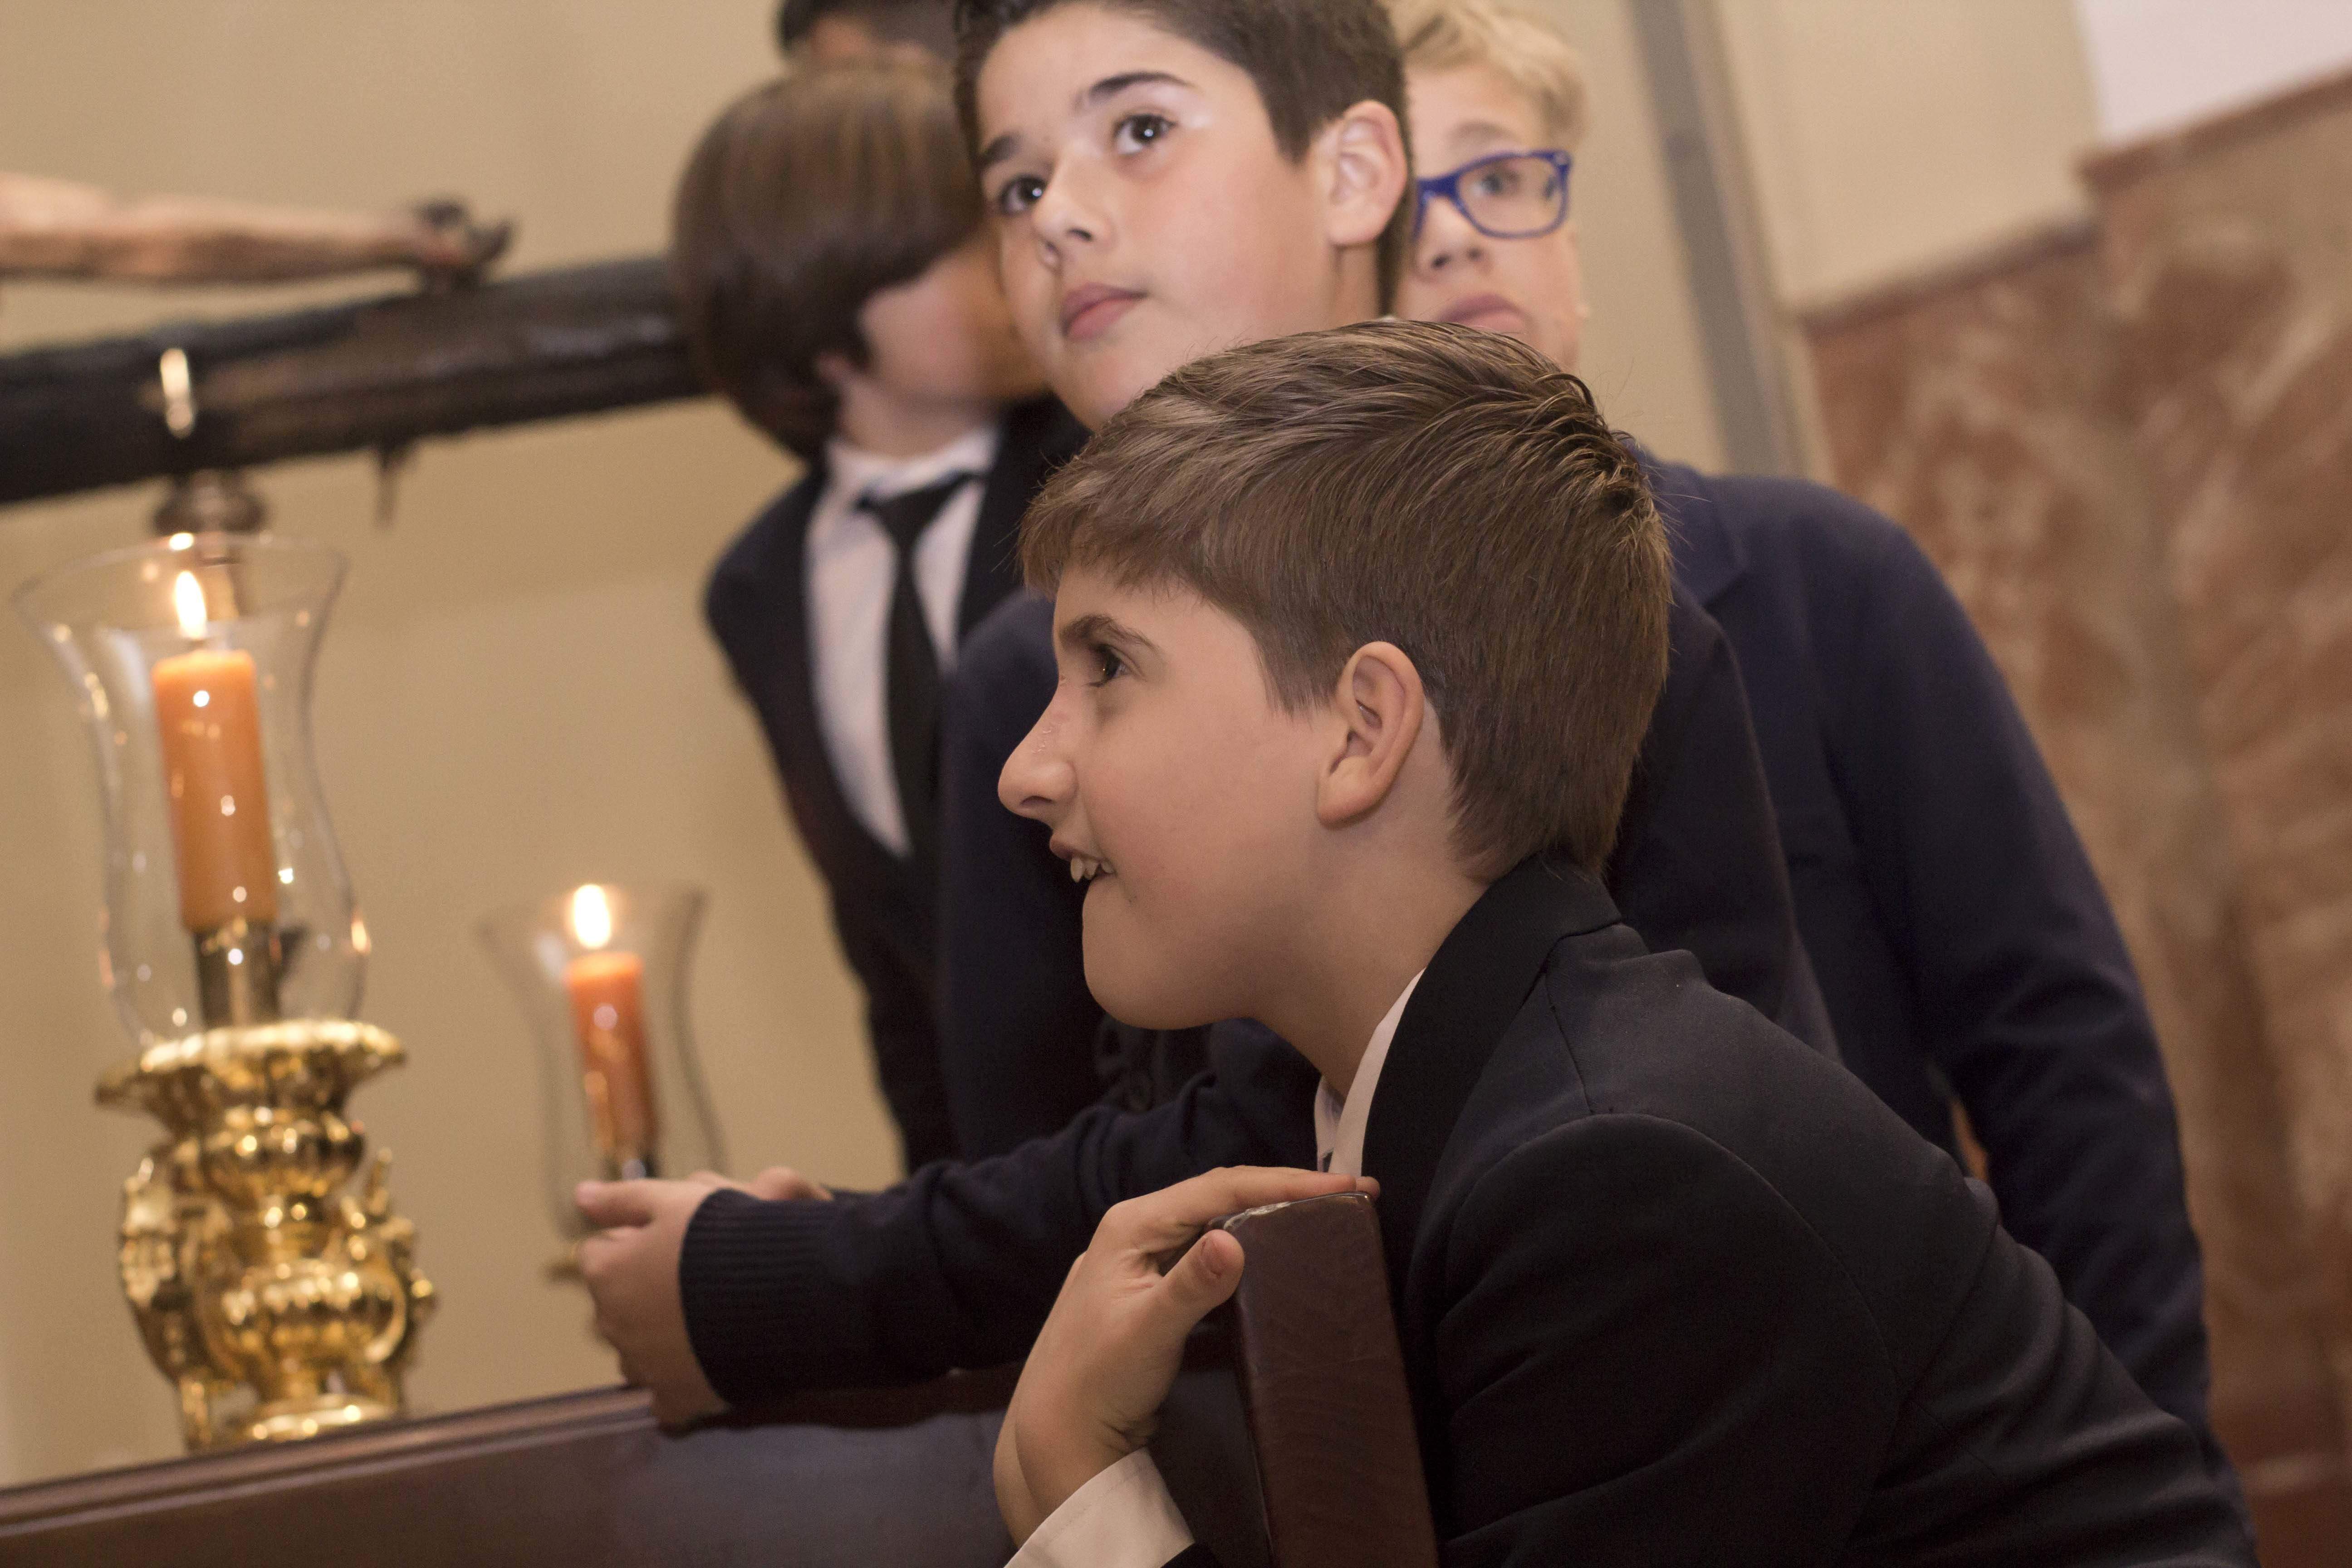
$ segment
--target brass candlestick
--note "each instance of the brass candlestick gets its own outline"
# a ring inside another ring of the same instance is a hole
[[[363,1130],[344,1116],[345,1097],[360,1082],[403,1058],[398,1042],[380,1029],[351,1021],[306,1019],[218,1027],[157,1045],[100,1079],[99,1103],[152,1114],[169,1131],[126,1184],[119,1258],[123,1285],[152,1359],[177,1386],[184,1436],[191,1451],[245,1441],[300,1437],[400,1412],[403,1373],[435,1301],[432,1285],[414,1266],[412,1223],[394,1214],[385,1184],[389,1155],[378,1152],[357,1193],[345,1190],[364,1152]]]
[[[436,1298],[413,1261],[414,1227],[393,1213],[381,1152],[362,1173],[364,1137],[344,1112],[350,1090],[403,1057],[392,1037],[355,1019],[369,942],[341,860],[310,753],[308,706],[315,652],[343,571],[334,551],[263,535],[189,532],[69,565],[20,592],[16,605],[67,670],[93,742],[107,812],[105,980],[140,1055],[100,1080],[100,1103],[154,1115],[167,1131],[126,1185],[118,1255],[123,1286],[151,1357],[175,1386],[189,1447],[298,1437],[400,1412],[403,1374]]]

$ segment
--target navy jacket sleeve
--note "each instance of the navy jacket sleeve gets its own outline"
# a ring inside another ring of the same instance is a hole
[[[1685,950],[1696,956],[1710,984],[1746,1002],[1804,1042],[1834,1055],[1832,1025],[1797,927],[1793,899],[1740,670],[1722,629],[1677,582],[1669,619],[1672,654],[1668,675],[1643,742],[1605,880],[1622,914],[1653,951]]]
[[[1030,1349],[1073,1258],[1086,1248],[1103,1213],[1115,1203],[1228,1163],[1312,1165],[1314,1068],[1261,1026],[1233,1023],[1212,1032],[1212,1068],[1172,1101],[1140,1114],[1092,1107],[1055,1135],[993,1160],[931,1164],[887,1192],[830,1202],[767,1203],[722,1188],[698,1207],[680,1258],[680,1291],[691,1345],[712,1386],[733,1405],[752,1405],[796,1389],[889,1384],[1019,1360]]]
[[[1049,829],[1005,809],[996,793],[1001,769],[1051,700],[1058,679],[1051,644],[1052,601],[1024,590],[1000,605],[968,638],[946,692],[943,721],[940,1051],[957,1146],[967,1159],[1001,1154],[1055,1131],[1103,1095],[1092,1045],[1103,1016],[1086,985],[1081,960],[1083,893],[1048,847]]]
[[[2137,977],[2099,884],[1997,667],[1937,572],[1903,531],[1848,500],[1823,499],[1849,511],[1817,537],[1845,558],[1809,572],[1814,583],[1847,580],[1842,595],[1816,609],[1815,636],[1843,640],[1822,657],[1832,766],[1881,925],[1912,982],[1917,1035],[1968,1110],[2010,1233],[2045,1258],[2105,1342],[2159,1405],[2204,1429],[2207,1367],[2200,1252],[2188,1218],[2173,1102]]]

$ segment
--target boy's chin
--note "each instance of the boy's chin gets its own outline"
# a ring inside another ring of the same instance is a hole
[[[1064,351],[1067,356],[1055,380],[1054,391],[1089,430],[1098,430],[1129,403],[1186,361],[1162,362],[1167,356],[1147,351],[1142,344],[1106,342]]]
[[[1135,974],[1119,966],[1097,963],[1090,957],[1086,972],[1088,988],[1107,1014],[1121,1024],[1140,1029],[1167,1030],[1187,1028],[1213,1023],[1223,1016],[1213,999],[1177,982],[1173,976]]]

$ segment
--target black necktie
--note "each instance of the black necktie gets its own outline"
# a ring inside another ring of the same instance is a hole
[[[896,574],[886,642],[887,716],[894,773],[913,859],[925,869],[935,864],[940,692],[939,658],[917,585],[913,554],[920,537],[947,504],[974,476],[958,473],[924,489],[884,499],[862,498],[858,505],[877,519],[896,547]]]

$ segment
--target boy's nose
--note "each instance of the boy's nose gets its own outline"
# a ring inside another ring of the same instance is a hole
[[[1433,200],[1424,211],[1420,232],[1415,239],[1414,269],[1426,274],[1436,274],[1451,267],[1484,259],[1486,250],[1486,239],[1450,201]]]
[[[1051,174],[1034,209],[1034,221],[1039,237],[1048,244],[1087,243],[1105,237],[1106,223],[1087,188],[1087,173],[1081,160],[1065,160]]]
[[[1061,746],[1062,702],[1059,694],[1003,765],[999,781],[999,799],[1005,807],[1018,815],[1056,826],[1074,793],[1075,771]]]

